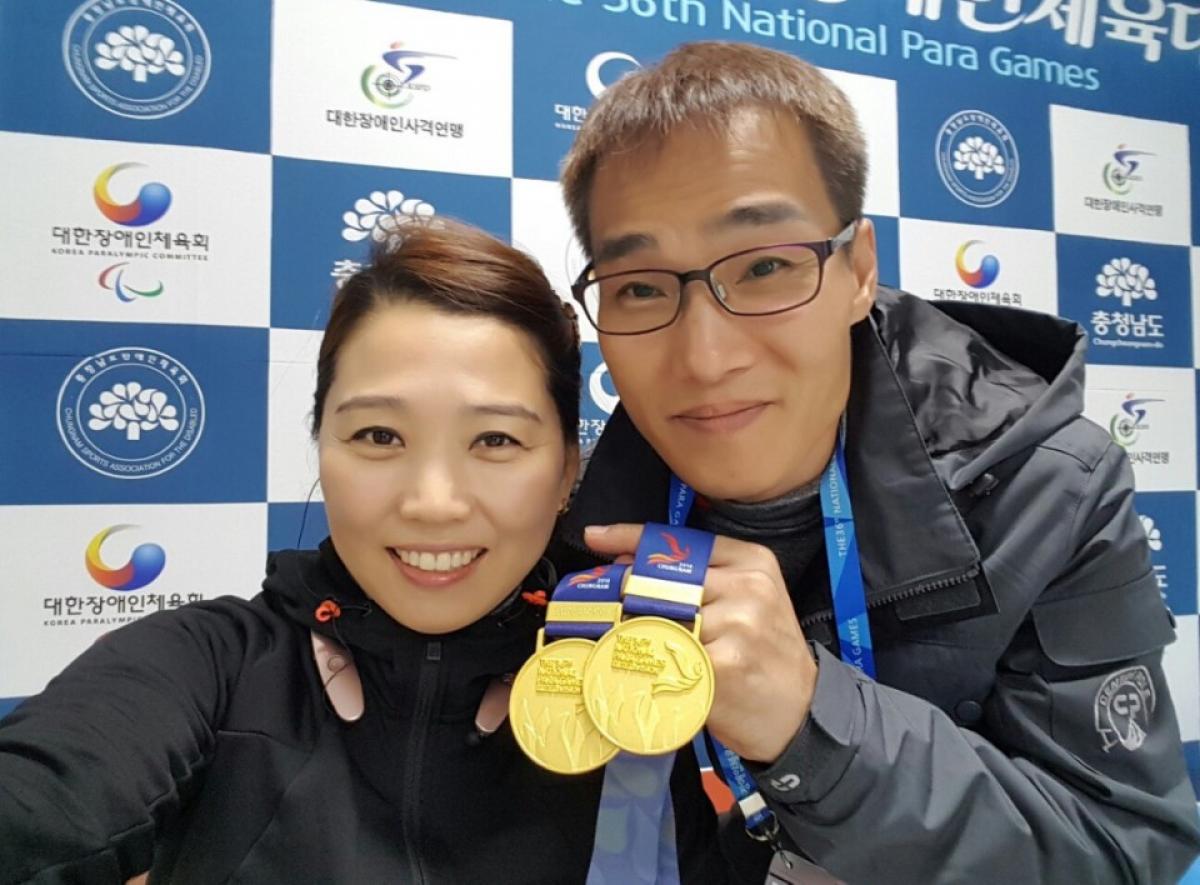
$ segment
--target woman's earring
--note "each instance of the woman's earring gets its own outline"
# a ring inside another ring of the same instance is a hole
[[[562,503],[558,511],[558,515],[561,516],[565,515],[569,511],[570,505],[570,498],[565,498]]]

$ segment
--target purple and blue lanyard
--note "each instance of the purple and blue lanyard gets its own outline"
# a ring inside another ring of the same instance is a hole
[[[606,766],[588,885],[611,885],[642,882],[675,885],[679,882],[673,807],[669,786],[675,753],[651,757],[621,753]],[[874,679],[875,664],[845,464],[844,425],[832,457],[821,479],[820,494],[827,561],[841,658]],[[692,542],[702,555],[691,557],[698,567],[688,576],[647,566],[644,556],[637,556],[632,571],[662,580],[703,584],[713,537],[684,527],[695,498],[693,489],[672,475],[668,500],[668,520],[682,547]],[[751,836],[772,841],[779,830],[773,812],[768,808],[741,759],[709,733],[720,772],[738,804]],[[697,607],[646,599],[626,599],[623,615],[657,615],[684,622],[695,620]],[[699,765],[712,767],[702,731],[692,741]],[[597,639],[609,625],[596,625]],[[620,587],[619,573],[614,585]]]

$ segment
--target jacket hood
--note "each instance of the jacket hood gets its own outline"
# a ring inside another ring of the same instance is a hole
[[[955,500],[977,494],[976,483],[1001,461],[1041,442],[1081,413],[1085,338],[1078,326],[1050,316],[1007,308],[930,302],[882,287],[871,315],[852,329],[852,385],[846,412],[848,478],[859,538],[859,550],[870,606],[913,598],[897,606],[900,616],[922,617],[953,610],[985,610],[991,605],[980,571],[980,556]],[[582,530],[588,524],[664,521],[670,470],[638,432],[623,409],[618,407],[592,454],[572,507],[561,525],[560,541],[572,550],[583,551]],[[936,598],[924,594],[938,588]]]
[[[950,302],[927,302],[889,290],[881,290],[873,319],[879,341],[912,408],[915,423],[944,483],[954,492],[965,488],[991,467],[1018,452],[1044,440],[1082,413],[1085,371],[1086,335],[1077,324],[1049,315],[1024,310]]]

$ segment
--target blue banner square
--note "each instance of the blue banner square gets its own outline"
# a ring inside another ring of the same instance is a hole
[[[1191,492],[1139,492],[1136,496],[1136,507],[1148,540],[1155,577],[1165,602],[1175,615],[1193,615],[1198,613],[1197,586],[1196,511],[1195,494]]]
[[[984,225],[993,225],[1052,230],[1052,198],[1048,114],[1030,114],[1028,101],[1019,90],[995,90],[983,95],[972,84],[944,78],[935,91],[902,89],[898,91],[901,205],[903,216]]]
[[[269,151],[270,4],[219,0],[165,0],[152,4],[81,2],[77,0],[42,0],[0,5],[0,129],[126,141],[208,146],[260,152]]]
[[[265,501],[268,330],[220,327],[0,320],[0,414],[22,417],[19,431],[0,436],[0,504],[243,502]]]
[[[275,157],[273,161],[272,326],[321,330],[327,321],[329,307],[337,286],[366,262],[371,244],[393,237],[396,224],[448,216],[476,225],[502,239],[510,238],[511,214],[510,179],[456,175]]]
[[[1099,364],[1192,367],[1192,313],[1188,248],[1059,235],[1057,245],[1059,312],[1081,324],[1089,338],[1088,361]]]

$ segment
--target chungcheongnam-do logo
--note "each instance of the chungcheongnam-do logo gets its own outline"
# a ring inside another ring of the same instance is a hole
[[[990,114],[977,110],[964,110],[949,117],[939,129],[935,151],[937,168],[942,181],[953,196],[965,204],[978,208],[991,208],[1007,200],[1017,185],[1019,174],[1019,155],[1015,141],[1003,123]]]
[[[186,109],[203,91],[208,81],[212,62],[210,46],[203,28],[187,8],[173,0],[137,3],[87,2],[78,7],[68,20],[63,33],[63,60],[72,81],[89,100],[110,113],[132,119],[146,120],[167,117]]]
[[[121,566],[111,567],[104,562],[101,548],[109,537],[119,532],[139,527],[121,524],[104,528],[91,539],[85,551],[85,565],[91,578],[103,587],[120,592],[130,592],[146,586],[152,582],[161,574],[166,562],[166,555],[162,547],[154,543],[141,543],[131,552],[128,562]]]
[[[205,415],[204,395],[194,375],[179,361],[159,351],[134,346],[110,349],[81,360],[68,374],[59,391],[56,411],[60,436],[68,451],[87,468],[106,476],[119,479],[140,479],[156,476],[176,467],[191,454],[203,434]]]

